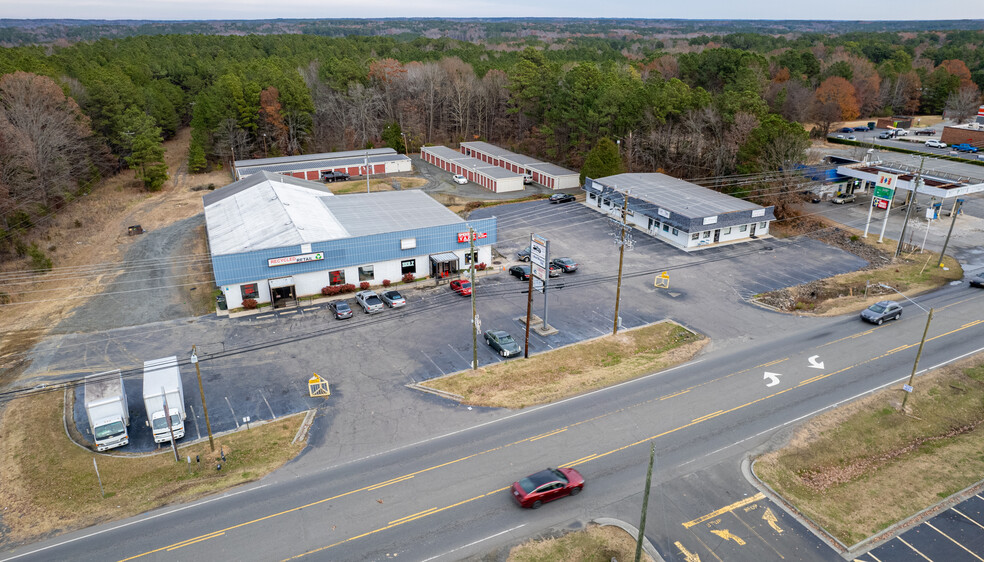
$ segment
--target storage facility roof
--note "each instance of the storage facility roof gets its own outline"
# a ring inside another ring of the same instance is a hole
[[[234,162],[236,168],[244,167],[273,165],[282,164],[304,162],[318,160],[324,160],[360,156],[365,157],[368,152],[368,156],[387,154],[392,155],[396,155],[396,150],[389,148],[377,148],[379,149],[357,150],[292,156],[256,159],[238,160]]]
[[[579,172],[572,171],[551,163],[538,163],[534,164],[527,164],[526,167],[530,169],[536,170],[542,173],[556,177],[573,175],[580,176]]]
[[[624,173],[596,179],[593,181],[622,192],[629,191],[630,198],[648,202],[689,218],[709,217],[737,211],[757,210],[763,207],[683,180],[659,173]]]

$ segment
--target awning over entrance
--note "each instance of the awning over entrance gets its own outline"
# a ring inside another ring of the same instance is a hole
[[[435,254],[430,256],[431,261],[436,264],[452,262],[458,262],[459,258],[452,252],[445,252],[443,253]]]
[[[273,289],[291,286],[295,284],[294,283],[292,276],[288,276],[269,280],[269,286]]]

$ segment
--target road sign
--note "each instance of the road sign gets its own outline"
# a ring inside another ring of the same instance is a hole
[[[910,393],[913,391],[913,387],[907,384],[905,385],[903,385],[903,390],[906,392]]]

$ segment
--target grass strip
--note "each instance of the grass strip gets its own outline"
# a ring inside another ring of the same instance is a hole
[[[465,404],[492,407],[519,408],[556,401],[574,395],[609,386],[688,361],[708,342],[705,338],[671,322],[662,322],[631,330],[624,330],[615,336],[607,336],[532,356],[527,359],[512,359],[478,369],[427,381],[422,385],[462,396]]]
[[[179,447],[181,462],[176,462],[170,448],[151,456],[106,456],[80,447],[67,439],[62,422],[64,398],[51,393],[9,401],[3,412],[0,425],[0,505],[4,506],[0,531],[0,544],[11,545],[33,541],[46,536],[134,515],[168,504],[187,501],[257,479],[276,469],[300,452],[305,443],[290,444],[305,416],[295,415],[216,438],[216,451],[211,453],[208,442]],[[101,496],[93,460],[97,462],[105,495]],[[219,456],[220,447],[227,457],[223,462]],[[215,469],[221,461],[222,470]]]
[[[570,532],[559,536],[532,540],[517,546],[510,550],[507,562],[555,562],[561,560],[568,562],[607,562],[613,560],[627,561],[634,560],[636,540],[623,530],[615,527],[593,525],[581,531]],[[651,558],[643,551],[642,560],[651,562]]]
[[[984,357],[978,356],[918,378],[904,414],[898,411],[902,396],[899,385],[817,417],[800,428],[786,447],[762,456],[754,465],[755,474],[798,509],[847,546],[853,545],[981,480],[984,473],[984,452],[980,446],[984,437]]]

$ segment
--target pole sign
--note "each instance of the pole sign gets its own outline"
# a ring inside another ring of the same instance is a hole
[[[531,271],[534,281],[534,289],[542,292],[548,277],[548,240],[536,234],[531,234],[530,255]]]
[[[879,172],[877,182],[872,196],[876,199],[890,200],[893,198],[898,176],[894,174],[890,174],[885,172]],[[885,207],[878,207],[881,208],[887,208]]]

